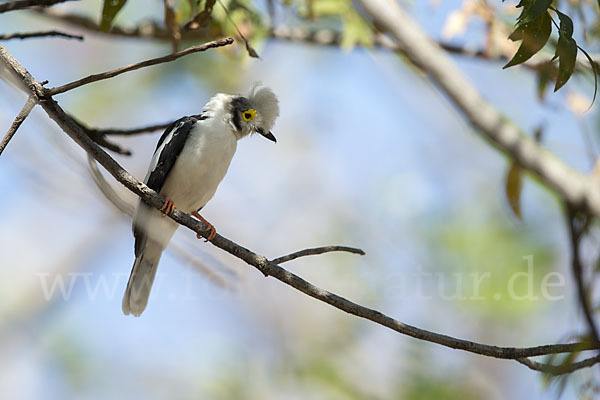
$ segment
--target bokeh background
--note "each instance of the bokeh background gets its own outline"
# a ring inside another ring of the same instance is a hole
[[[206,52],[83,87],[57,97],[62,107],[91,126],[128,128],[169,121],[198,112],[215,92],[244,93],[258,79],[279,95],[281,114],[274,129],[277,145],[256,136],[244,139],[217,194],[202,212],[224,236],[271,258],[304,248],[332,244],[362,247],[367,255],[330,254],[299,259],[284,266],[317,285],[419,327],[480,342],[508,346],[527,346],[564,341],[583,331],[568,266],[569,248],[561,207],[553,196],[531,179],[526,179],[522,198],[523,222],[513,216],[504,196],[507,159],[481,140],[436,88],[398,56],[386,50],[337,48],[267,39],[255,45],[262,59],[249,59],[241,49]],[[564,387],[514,362],[484,358],[407,338],[375,324],[352,317],[291,289],[180,229],[163,257],[149,306],[140,319],[123,316],[121,300],[133,260],[132,222],[103,197],[89,175],[86,156],[40,109],[34,109],[0,159],[0,397],[8,399],[123,398],[165,399],[536,399],[575,398],[596,371],[585,370],[573,375]],[[501,71],[501,64],[455,56],[455,60],[491,102],[528,132],[543,126],[545,147],[581,171],[591,169],[590,147],[581,132],[587,130],[595,145],[596,108],[581,116],[564,104],[589,93],[589,80],[574,80],[567,88],[539,103],[533,76],[523,68]],[[2,43],[35,77],[56,86],[89,74],[169,53],[170,43],[149,40],[117,39],[84,31],[85,41],[34,39]],[[142,180],[160,132],[113,139],[133,152],[133,157],[114,156],[125,168]],[[445,1],[437,3],[415,2],[407,7],[430,34],[439,38],[449,15],[461,2]],[[0,31],[11,32],[56,28],[49,20],[28,11],[0,14]],[[162,16],[162,1],[129,1],[116,22],[130,24]],[[0,80],[0,126],[6,130],[27,97]],[[102,6],[99,0],[60,5],[57,9],[98,17]],[[560,272],[565,284],[548,290],[557,300],[540,295],[541,281],[550,272]],[[511,298],[508,284],[515,273],[526,272],[531,258],[531,281],[516,279],[515,292],[525,294],[533,286],[532,298]],[[475,24],[457,41],[475,44],[483,27]],[[475,299],[471,274],[489,275]],[[133,203],[135,197],[108,176],[109,181],[122,197]],[[283,22],[292,17],[280,11]]]

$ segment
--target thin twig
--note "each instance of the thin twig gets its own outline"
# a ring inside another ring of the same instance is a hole
[[[48,37],[58,37],[67,38],[71,39],[84,40],[84,36],[78,35],[70,34],[54,30],[49,31],[45,31],[22,33],[4,34],[0,34],[0,40],[23,39],[33,38]]]
[[[170,123],[165,123],[136,128],[128,129],[107,128],[103,129],[95,128],[89,128],[89,126],[87,131],[102,135],[119,135],[123,136],[134,135],[143,133],[147,133],[165,129],[173,122],[168,122]]]
[[[506,359],[517,359],[550,354],[578,352],[592,349],[590,342],[545,345],[525,348],[501,347],[472,342],[425,330],[400,322],[380,312],[352,302],[340,296],[315,286],[296,275],[271,262],[265,257],[257,254],[217,234],[211,241],[212,244],[253,266],[266,276],[271,276],[292,287],[312,297],[350,314],[366,319],[400,333],[417,339],[439,344],[451,348],[491,357]],[[137,180],[87,136],[53,98],[41,98],[40,104],[52,120],[69,136],[89,154],[93,157],[118,181],[143,199],[145,203],[158,209],[164,206],[165,201],[160,195]],[[42,91],[42,85],[37,81],[8,53],[4,47],[0,44],[0,61],[4,62],[23,82],[25,87],[35,96]],[[189,215],[176,209],[169,217],[204,237],[208,236],[207,227]]]
[[[87,125],[73,117],[72,118],[80,125],[81,125],[84,131],[92,135],[110,135],[125,136],[134,135],[156,131],[165,129],[174,122],[173,121],[166,123],[159,124],[136,128],[127,129],[107,128],[101,128],[103,129],[87,127]],[[200,115],[192,115],[192,117],[200,118]]]
[[[41,6],[43,7],[47,7],[55,4],[64,2],[73,0],[15,0],[17,1],[12,1],[5,3],[0,4],[0,13],[4,13],[4,12],[24,9],[28,8]]]
[[[600,362],[600,355],[588,358],[581,361],[563,365],[555,365],[537,362],[532,360],[528,358],[517,359],[516,361],[524,365],[533,370],[538,371],[555,376],[557,376],[571,373],[577,370],[590,367]]]
[[[209,49],[221,47],[229,45],[233,43],[233,38],[226,38],[199,45],[190,47],[182,51],[165,56],[152,59],[122,67],[114,70],[88,76],[78,80],[58,87],[46,89],[45,96],[51,96],[62,93],[87,84],[115,77],[121,74],[142,68],[172,61],[182,57],[193,53],[205,51]]]
[[[0,156],[4,150],[21,125],[30,113],[36,103],[35,97],[30,96],[10,127],[5,136],[0,143]]]
[[[246,49],[250,57],[257,58],[261,59],[260,58],[260,57],[256,51],[250,44],[248,40],[245,36],[240,30],[236,24],[233,20],[230,13],[228,9],[225,5],[221,0],[217,0],[225,12],[226,15],[229,21],[234,27],[237,33],[244,42],[245,44]]]
[[[76,118],[72,117],[72,118],[90,138],[103,147],[104,147],[119,154],[128,155],[132,154],[130,150],[125,149],[109,140],[106,136],[109,135],[120,135],[125,136],[151,132],[164,129],[169,126],[172,122],[164,124],[153,125],[144,127],[129,129],[123,129],[107,128],[105,129],[91,128]]]
[[[575,279],[579,301],[591,334],[594,345],[598,348],[600,348],[600,337],[593,317],[593,313],[588,298],[588,292],[583,281],[583,266],[581,261],[579,247],[581,237],[583,233],[577,226],[577,217],[576,212],[571,206],[567,206],[567,216],[571,245],[572,256],[571,261],[573,273]]]
[[[311,248],[295,252],[288,255],[282,256],[269,261],[275,264],[280,264],[289,261],[293,260],[300,257],[312,255],[317,255],[329,252],[347,252],[361,255],[365,255],[365,252],[361,249],[351,247],[343,246],[323,246],[325,247]]]

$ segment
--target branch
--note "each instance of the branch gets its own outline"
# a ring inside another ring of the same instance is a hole
[[[226,46],[233,43],[233,38],[226,38],[217,40],[200,45],[190,47],[182,51],[165,56],[152,59],[122,67],[114,70],[88,76],[73,82],[54,88],[45,89],[45,96],[51,96],[65,92],[84,85],[106,79],[112,78],[121,74],[146,67],[168,62],[173,61],[189,54],[205,51],[212,48],[216,48]]]
[[[572,364],[559,365],[547,364],[534,361],[527,358],[519,359],[515,360],[533,370],[538,371],[555,376],[557,376],[571,373],[577,370],[590,367],[600,362],[600,355],[596,355],[598,356],[591,357],[578,362],[570,363]]]
[[[572,259],[571,258],[572,267],[577,289],[579,301],[589,328],[592,339],[597,348],[600,348],[600,337],[593,317],[593,313],[590,306],[588,298],[588,292],[583,281],[583,268],[580,255],[579,246],[581,237],[584,230],[577,227],[577,214],[571,207],[567,206],[567,222],[569,227],[569,231],[571,243]]]
[[[305,280],[263,257],[218,234],[210,243],[244,261],[257,269],[266,276],[270,276],[314,298],[345,312],[371,321],[405,335],[451,348],[491,357],[506,359],[515,359],[552,354],[577,352],[592,349],[589,343],[554,344],[523,348],[501,347],[477,343],[425,330],[403,323],[377,311],[352,302],[342,297],[313,285]],[[118,181],[141,198],[147,204],[158,209],[164,206],[165,201],[161,196],[133,177],[86,135],[67,113],[51,98],[40,98],[37,94],[42,92],[43,87],[0,45],[0,60],[19,77],[32,95],[37,97],[41,106],[52,120],[69,136],[104,167]],[[187,214],[175,209],[170,216],[173,220],[206,238],[208,236],[207,227]]]
[[[15,1],[11,1],[7,3],[0,4],[0,13],[4,13],[4,12],[17,10],[24,9],[32,7],[39,7],[37,6],[47,7],[55,4],[64,2],[73,0],[17,0]]]
[[[359,0],[360,4],[373,19],[376,26],[388,32],[398,43],[409,60],[426,72],[439,89],[447,95],[479,134],[502,152],[538,177],[543,183],[554,191],[569,204],[587,211],[596,216],[600,216],[600,188],[593,178],[581,175],[545,150],[488,102],[436,42],[430,39],[420,26],[407,15],[397,2],[390,0]]]
[[[54,30],[49,31],[42,31],[36,32],[22,33],[4,34],[0,35],[0,40],[23,39],[31,38],[48,37],[58,37],[67,38],[71,39],[84,40],[84,36],[70,34]]]
[[[325,247],[311,248],[299,251],[280,257],[274,259],[270,261],[275,264],[279,264],[296,259],[297,258],[310,255],[317,255],[329,252],[347,252],[361,255],[365,255],[365,252],[361,249],[343,246],[323,246]]]
[[[34,97],[30,96],[10,127],[5,136],[0,143],[0,156],[20,126],[28,116],[35,105],[36,101]]]

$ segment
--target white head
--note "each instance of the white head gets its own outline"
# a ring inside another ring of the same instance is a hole
[[[279,112],[278,99],[272,90],[267,87],[259,87],[261,84],[257,82],[251,88],[249,94],[245,97],[238,95],[231,96],[229,103],[226,107],[229,121],[237,136],[240,138],[256,132],[269,139],[275,142],[276,140],[271,131]]]

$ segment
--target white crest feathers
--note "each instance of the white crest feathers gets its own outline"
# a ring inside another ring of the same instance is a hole
[[[247,97],[250,103],[256,110],[261,122],[261,127],[267,132],[271,130],[275,121],[279,114],[279,104],[277,97],[271,89],[267,87],[259,87],[263,84],[260,82],[254,82]]]

